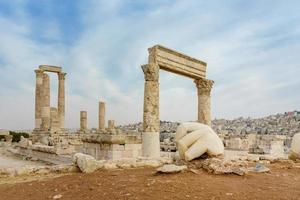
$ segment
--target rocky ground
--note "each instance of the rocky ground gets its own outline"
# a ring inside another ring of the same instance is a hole
[[[103,200],[118,199],[277,199],[288,199],[293,200],[300,199],[300,165],[294,165],[293,167],[288,163],[275,163],[268,166],[271,170],[269,173],[257,173],[251,172],[245,176],[229,175],[214,175],[202,170],[196,172],[187,171],[176,174],[156,174],[155,168],[125,169],[121,169],[110,171],[102,170],[89,174],[74,173],[59,177],[52,178],[48,175],[45,180],[39,175],[35,181],[32,177],[23,177],[21,183],[14,182],[6,183],[0,185],[0,199],[14,200],[21,199],[38,199],[70,199],[74,200],[78,199],[99,199]]]

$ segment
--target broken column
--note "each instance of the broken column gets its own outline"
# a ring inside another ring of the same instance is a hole
[[[60,72],[58,74],[58,81],[59,79],[58,88],[58,112],[59,124],[60,128],[64,128],[65,116],[65,77],[66,73]]]
[[[87,129],[87,111],[80,111],[80,131],[81,131],[85,132]]]
[[[115,121],[113,120],[108,120],[108,130],[111,131],[115,129]]]
[[[38,69],[36,71],[35,69],[36,76],[36,80],[35,97],[35,129],[40,129],[41,127],[42,121],[41,110],[42,106],[42,102],[43,80],[43,71]]]
[[[211,126],[211,91],[214,81],[202,78],[200,78],[196,80],[195,81],[198,93],[198,122]]]
[[[99,105],[99,129],[100,131],[104,131],[105,129],[105,102],[101,102],[100,100]]]
[[[43,131],[48,131],[50,127],[50,84],[49,75],[47,74],[43,74],[43,83],[42,88],[43,91],[42,96],[43,94],[42,103],[41,115],[42,119],[42,126],[41,126]]]
[[[143,156],[151,158],[156,158],[160,157],[159,127],[160,126],[159,113],[159,67],[156,61],[154,54],[155,49],[149,49],[149,61],[147,65],[143,65],[142,68],[145,77],[144,94],[144,103],[143,122],[142,145],[142,152]]]
[[[50,132],[53,133],[58,133],[60,129],[59,118],[58,113],[58,109],[54,107],[51,107],[50,110]]]

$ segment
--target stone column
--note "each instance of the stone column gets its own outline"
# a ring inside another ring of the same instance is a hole
[[[42,119],[42,130],[44,131],[48,131],[50,127],[50,82],[49,75],[47,74],[43,74],[43,90],[42,107],[41,111]]]
[[[104,131],[105,129],[105,102],[99,102],[99,130]]]
[[[51,107],[50,110],[50,132],[53,133],[58,133],[60,129],[59,125],[58,110],[57,108],[53,107]]]
[[[36,80],[35,97],[35,129],[39,129],[41,128],[42,120],[41,110],[42,106],[42,100],[43,96],[42,92],[43,86],[43,71],[38,69],[36,71],[35,69],[36,76]]]
[[[115,121],[113,120],[108,120],[108,130],[111,130],[109,131],[114,130],[115,126]]]
[[[151,47],[149,50],[149,60],[147,65],[143,65],[142,68],[145,77],[144,94],[144,103],[143,122],[142,145],[142,152],[143,156],[151,158],[159,158],[160,156],[159,127],[160,127],[159,110],[159,67],[156,61],[155,53],[156,49]]]
[[[198,92],[198,122],[211,126],[211,91],[214,81],[202,78],[195,80],[196,85]]]
[[[80,111],[80,131],[86,131],[87,129],[87,111]]]
[[[60,72],[62,73],[58,73],[58,81],[59,79],[58,88],[58,109],[59,125],[62,130],[64,128],[65,120],[65,77],[66,73]]]

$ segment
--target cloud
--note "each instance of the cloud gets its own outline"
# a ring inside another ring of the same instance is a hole
[[[157,1],[145,2],[121,1],[102,1],[90,0],[73,3],[49,2],[12,1],[8,4],[0,4],[0,65],[0,96],[2,105],[0,111],[0,128],[33,128],[35,76],[33,70],[40,64],[50,64],[62,66],[67,73],[66,82],[66,126],[71,127],[79,127],[79,110],[87,110],[89,127],[97,127],[98,100],[105,100],[107,107],[107,119],[115,119],[118,124],[142,121],[144,79],[140,66],[147,62],[147,48],[159,43],[205,61],[209,64],[207,78],[215,80],[215,85],[212,94],[213,117],[231,118],[242,116],[260,116],[290,110],[299,109],[300,95],[296,91],[300,84],[298,75],[300,71],[298,59],[300,31],[299,27],[300,15],[297,11],[298,2],[286,3],[266,1],[254,1],[246,3],[241,1],[211,2],[190,0],[186,1]],[[197,105],[196,88],[192,80],[162,72],[160,81],[161,91],[161,120],[185,121],[196,119]],[[22,107],[14,106],[12,96],[22,98],[22,104],[27,106],[22,115],[18,115]],[[51,101],[54,107],[56,102],[55,76],[51,76],[53,95]]]

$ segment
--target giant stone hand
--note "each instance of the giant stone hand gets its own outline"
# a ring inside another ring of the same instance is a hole
[[[178,126],[176,133],[175,140],[178,151],[181,159],[185,159],[186,161],[190,161],[206,153],[210,156],[218,156],[224,154],[224,146],[221,139],[218,136],[209,126],[196,122],[186,122]]]

